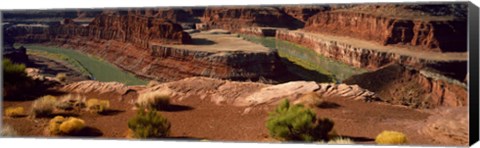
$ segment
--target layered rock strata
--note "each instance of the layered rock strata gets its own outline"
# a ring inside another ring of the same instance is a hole
[[[351,99],[361,101],[373,101],[376,97],[374,93],[354,85],[326,83],[317,83],[309,81],[295,81],[274,85],[252,82],[240,82],[223,80],[201,77],[193,77],[175,81],[156,84],[149,86],[127,86],[116,83],[89,81],[85,81],[68,84],[61,89],[68,92],[83,93],[114,93],[122,95],[130,91],[134,91],[140,94],[153,91],[170,91],[174,99],[180,100],[195,98],[191,96],[197,96],[201,99],[208,99],[217,104],[225,104],[237,106],[254,106],[264,104],[271,105],[276,104],[286,98],[292,101],[298,100],[303,94],[307,93],[314,92],[323,97],[332,97],[342,99]]]
[[[303,27],[303,23],[295,18],[287,14],[278,7],[219,7],[210,7],[206,9],[204,15],[202,18],[203,27],[201,28],[208,29],[224,29],[229,30],[234,32],[239,30],[240,28],[256,26],[261,27],[273,27],[292,28],[296,28]]]
[[[133,73],[142,77],[165,81],[177,80],[193,76],[202,76],[234,80],[249,80],[256,81],[274,79],[279,76],[284,76],[286,71],[282,66],[278,59],[279,58],[274,51],[256,52],[241,52],[245,49],[236,49],[237,51],[222,51],[222,49],[215,49],[219,52],[202,51],[193,49],[174,48],[163,45],[170,44],[184,44],[192,42],[191,36],[183,31],[181,26],[166,20],[140,16],[132,12],[128,15],[121,15],[121,12],[107,12],[97,17],[89,26],[79,26],[66,19],[64,26],[41,28],[30,29],[33,26],[18,26],[15,30],[23,30],[14,35],[16,40],[25,43],[35,43],[42,42],[80,50],[81,51],[106,60],[125,70]],[[46,36],[41,38],[35,38],[39,36]]]
[[[454,53],[446,54],[430,52],[417,52],[411,49],[388,46],[383,46],[370,42],[347,37],[342,37],[310,33],[303,31],[294,31],[282,29],[278,29],[276,33],[276,38],[292,42],[304,46],[313,50],[317,53],[324,56],[356,67],[374,70],[391,63],[397,63],[414,67],[418,69],[429,68],[436,70],[440,73],[457,79],[461,81],[465,80],[467,72],[467,57],[466,53]]]
[[[378,97],[387,102],[394,104],[404,105],[416,108],[432,108],[442,106],[450,107],[467,106],[468,100],[468,94],[466,84],[457,80],[446,77],[424,70],[418,70],[396,64],[392,64],[375,71],[353,76],[343,82],[351,85],[356,84],[363,88],[367,89],[376,93]]]
[[[318,13],[314,16],[310,17],[306,23],[304,29],[313,32],[323,33],[335,35],[354,37],[372,41],[385,45],[413,46],[422,51],[449,52],[463,52],[467,51],[467,23],[466,19],[455,19],[448,17],[422,16],[400,17],[395,16],[389,17],[379,14],[356,12],[358,11],[346,11],[331,11]],[[371,12],[375,12],[373,9]]]

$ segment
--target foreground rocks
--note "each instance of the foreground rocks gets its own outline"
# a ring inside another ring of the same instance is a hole
[[[329,83],[319,83],[303,81],[296,81],[274,85],[252,82],[239,82],[200,77],[192,77],[176,81],[161,83],[152,83],[151,86],[126,86],[122,84],[113,82],[81,81],[64,86],[62,90],[75,93],[111,93],[123,95],[130,91],[134,91],[140,94],[153,91],[170,91],[173,97],[180,101],[183,100],[198,97],[203,100],[208,98],[214,103],[221,105],[248,106],[254,106],[264,104],[271,105],[276,104],[284,99],[288,99],[295,102],[301,95],[312,92],[317,93],[320,97],[341,98],[365,101],[373,101],[377,99],[376,95],[372,92],[361,88],[356,85],[337,84]]]

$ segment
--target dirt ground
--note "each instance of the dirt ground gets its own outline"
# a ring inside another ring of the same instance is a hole
[[[264,105],[255,107],[246,114],[244,112],[245,107],[237,107],[226,105],[216,105],[207,98],[203,100],[193,97],[179,101],[173,98],[173,104],[178,108],[170,111],[162,111],[161,114],[167,118],[171,123],[171,135],[165,139],[178,140],[200,140],[205,139],[213,141],[270,142],[276,141],[269,137],[265,124],[269,111],[273,110],[275,106]],[[430,114],[422,111],[410,109],[400,106],[394,106],[377,102],[369,103],[360,101],[356,101],[339,98],[329,98],[326,100],[337,105],[332,108],[315,109],[318,117],[327,117],[331,119],[335,122],[334,130],[339,135],[353,139],[357,143],[370,144],[374,144],[374,137],[384,130],[393,130],[403,132],[408,136],[409,144],[416,145],[438,145],[430,137],[422,135],[418,132],[418,125],[427,119]],[[116,98],[121,97],[110,94],[97,95],[91,94],[86,98],[93,98],[110,99],[112,111],[106,115],[99,115],[85,111],[77,112],[57,112],[58,115],[75,116],[85,120],[86,125],[97,131],[97,134],[91,135],[86,135],[86,138],[96,137],[103,138],[125,138],[128,130],[127,123],[130,118],[134,116],[136,112],[133,108],[133,102],[136,98],[135,94],[126,97],[122,100]],[[49,118],[32,119],[27,117],[13,118],[3,117],[3,123],[10,125],[17,130],[20,136],[31,137],[41,137],[46,136],[44,132],[48,124]],[[33,102],[31,101],[18,102],[12,101],[4,101],[3,107],[21,106],[28,110]]]

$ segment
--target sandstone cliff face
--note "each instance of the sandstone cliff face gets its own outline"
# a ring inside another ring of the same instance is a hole
[[[98,42],[90,41],[86,42],[80,38],[65,40],[66,44],[62,44],[65,47],[76,49],[89,54],[97,56],[110,62],[125,70],[129,71],[139,76],[154,79],[161,81],[170,81],[177,80],[193,76],[201,76],[235,80],[248,80],[257,81],[263,78],[272,79],[283,75],[285,71],[278,59],[279,57],[272,52],[268,53],[255,53],[233,52],[227,52],[219,53],[189,50],[166,47],[159,45],[153,45],[146,49],[140,48],[120,42],[111,40]]]
[[[218,8],[207,8],[201,21],[206,25],[206,29],[212,29],[217,28],[229,30],[233,31],[237,31],[243,27],[250,27],[255,26],[266,27],[264,26],[272,27],[295,28],[302,27],[304,23],[292,17],[284,12],[280,8],[274,7],[238,7],[222,8],[216,7]]]
[[[146,48],[149,46],[150,42],[169,44],[183,44],[191,42],[191,38],[188,33],[184,32],[181,26],[170,21],[161,19],[157,19],[136,15],[103,14],[98,16],[87,26],[78,26],[72,23],[63,25],[59,27],[49,29],[49,34],[54,37],[50,38],[59,38],[64,39],[72,37],[85,37],[90,39],[103,40],[116,40],[127,43],[131,43],[139,47]]]
[[[453,107],[462,106],[466,106],[468,101],[468,93],[466,87],[466,85],[459,81],[440,76],[426,71],[420,71],[410,68],[395,64],[394,64],[375,71],[351,77],[343,82],[351,85],[356,84],[363,88],[367,89],[376,93],[381,99],[390,103],[404,105],[416,108],[432,108],[442,106]]]
[[[397,63],[414,67],[418,69],[429,67],[436,70],[441,73],[460,80],[464,80],[467,73],[467,63],[466,56],[464,60],[444,60],[420,58],[414,56],[410,56],[399,54],[398,53],[381,51],[368,48],[359,47],[354,44],[350,44],[349,41],[344,41],[340,42],[319,37],[318,35],[306,33],[298,31],[291,31],[280,29],[276,33],[276,38],[296,43],[311,49],[319,54],[356,67],[369,69],[370,70],[374,70],[391,63]]]
[[[407,19],[391,17],[386,17],[369,14],[344,11],[333,11],[329,12],[321,12],[309,18],[305,25],[304,29],[312,32],[316,32],[336,35],[354,37],[377,42],[384,45],[390,44],[402,46],[413,46],[425,51],[448,52],[463,52],[467,50],[467,24],[466,20],[438,20],[426,18],[411,19]]]
[[[19,42],[30,43],[56,41],[61,41],[76,37],[83,37],[87,40],[115,40],[127,43],[130,43],[138,47],[147,48],[151,43],[174,44],[183,44],[188,43],[192,40],[188,33],[184,32],[181,26],[168,20],[160,19],[156,19],[139,15],[121,15],[121,13],[105,13],[98,16],[87,26],[78,25],[69,19],[63,20],[64,24],[59,26],[35,25],[17,25],[12,28],[14,31],[15,40]]]
[[[305,22],[312,16],[320,12],[327,11],[331,9],[330,6],[326,5],[323,6],[319,5],[310,5],[312,6],[301,5],[293,6],[285,6],[280,8],[287,14],[303,22]]]
[[[87,26],[79,26],[66,19],[64,26],[52,27],[40,31],[40,35],[46,35],[46,40],[26,40],[25,36],[30,36],[34,32],[24,31],[25,35],[20,34],[16,37],[20,42],[31,43],[43,42],[70,48],[77,49],[83,52],[99,57],[108,61],[127,71],[143,77],[165,81],[177,80],[193,76],[202,76],[236,80],[250,80],[257,81],[265,79],[274,79],[278,76],[282,76],[287,71],[283,67],[278,59],[279,57],[273,52],[252,53],[246,52],[206,52],[165,47],[161,44],[183,44],[191,42],[191,37],[186,33],[182,31],[182,27],[169,21],[140,16],[135,12],[125,15],[121,15],[125,12],[107,12],[97,17]]]

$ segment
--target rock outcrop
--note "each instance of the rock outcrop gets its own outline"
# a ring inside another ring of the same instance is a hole
[[[407,48],[399,48],[388,46],[383,46],[366,41],[347,37],[342,37],[310,33],[303,31],[293,31],[282,29],[278,29],[276,33],[276,38],[292,42],[304,46],[313,50],[320,55],[336,60],[352,66],[371,70],[375,70],[386,65],[393,63],[397,63],[414,67],[418,69],[429,68],[434,69],[440,73],[457,79],[462,81],[465,79],[467,72],[467,55],[462,53],[438,53],[426,52],[424,53],[416,52]]]
[[[330,6],[326,5],[289,5],[291,6],[287,6],[281,7],[282,11],[291,16],[302,22],[306,22],[309,18],[320,12],[327,11],[331,9]]]
[[[262,27],[273,27],[292,28],[296,28],[303,27],[303,22],[302,22],[287,14],[278,7],[263,7],[210,7],[206,8],[204,15],[202,18],[202,23],[204,23],[204,29],[224,29],[232,31],[237,31],[241,28],[246,27],[251,27],[255,26]]]
[[[260,105],[276,105],[284,99],[288,99],[292,102],[298,101],[302,95],[313,92],[324,98],[347,99],[369,102],[379,100],[374,93],[355,85],[327,83],[318,83],[310,81],[295,81],[274,85],[255,82],[240,82],[201,77],[192,77],[181,80],[161,83],[153,83],[147,86],[140,85],[138,86],[126,86],[120,83],[112,82],[82,81],[73,83],[63,86],[60,90],[65,92],[79,94],[108,94],[125,95],[133,91],[136,95],[156,91],[168,91],[175,100],[172,101],[180,101],[194,98],[209,101],[218,105],[229,105],[245,107],[252,107]]]
[[[444,106],[450,107],[467,106],[468,98],[468,94],[466,84],[460,81],[434,74],[425,70],[418,71],[418,70],[411,68],[402,66],[397,64],[392,64],[376,71],[370,72],[351,77],[343,82],[350,85],[356,84],[363,88],[367,89],[376,93],[380,99],[381,99],[392,104],[397,104],[409,106],[415,108],[432,108]]]
[[[463,52],[467,51],[467,23],[466,18],[450,16],[440,16],[424,15],[418,11],[402,8],[398,8],[392,5],[384,6],[370,6],[367,8],[359,8],[355,7],[348,9],[340,9],[332,11],[318,13],[314,16],[310,17],[306,23],[304,29],[309,31],[364,39],[376,42],[384,45],[413,46],[417,49],[425,51],[446,52]]]
[[[306,93],[314,92],[323,97],[330,97],[363,101],[373,101],[377,99],[374,93],[355,85],[351,85],[327,83],[319,83],[304,81],[293,81],[285,83],[273,85],[251,82],[238,82],[230,81],[199,77],[193,77],[175,81],[152,86],[138,92],[143,93],[151,91],[162,90],[169,90],[174,96],[180,100],[192,98],[192,96],[198,96],[202,99],[210,98],[213,103],[220,104],[230,104],[236,106],[254,106],[264,104],[271,105],[276,104],[287,98],[293,102]],[[199,84],[197,85],[190,85],[192,84]]]
[[[7,28],[3,28],[3,35],[4,39],[2,43],[3,43],[2,48],[2,56],[5,58],[9,59],[11,62],[16,63],[21,63],[25,64],[28,63],[28,55],[26,54],[26,50],[23,46],[17,49],[13,46],[15,41],[13,37],[14,32],[11,30],[7,29],[8,27],[8,25],[7,24]]]
[[[127,86],[124,84],[117,82],[103,82],[88,80],[84,81],[81,81],[72,83],[64,86],[60,88],[61,91],[70,92],[68,93],[85,94],[93,93],[100,94],[112,93],[114,94],[123,95],[125,94],[132,89]]]
[[[84,38],[84,40],[116,40],[126,43],[130,43],[138,47],[144,48],[148,48],[151,43],[174,44],[183,44],[191,42],[191,38],[186,31],[185,33],[180,25],[164,19],[156,19],[149,17],[138,15],[122,15],[118,12],[107,12],[97,16],[88,26],[78,25],[74,23],[71,19],[66,19],[63,21],[63,25],[58,26],[38,25],[17,25],[13,27],[15,39],[18,42],[28,43],[49,42],[67,43],[70,39],[77,38]]]

